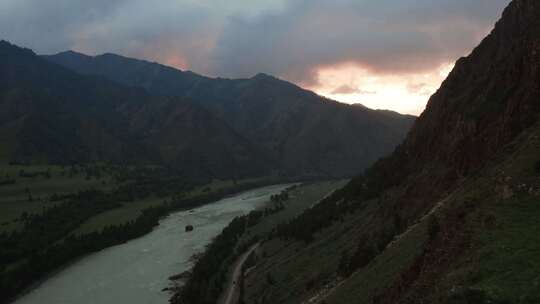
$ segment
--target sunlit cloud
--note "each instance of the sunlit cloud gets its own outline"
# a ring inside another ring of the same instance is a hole
[[[355,86],[354,84],[351,85],[347,84],[343,84],[332,91],[330,94],[335,95],[340,95],[359,94],[363,95],[368,94],[376,94],[376,92],[374,91],[367,91]]]
[[[336,1],[320,0],[162,0],[158,1],[136,0],[0,0],[0,38],[32,49],[41,54],[50,54],[71,49],[92,55],[108,52],[154,61],[214,77],[245,78],[261,72],[274,75],[344,102],[361,102],[368,106],[418,114],[428,97],[438,86],[448,71],[443,68],[461,56],[467,55],[491,29],[509,0],[340,0]]]
[[[332,67],[323,68],[318,71],[318,75],[321,85],[309,88],[322,95],[348,104],[360,103],[368,107],[378,109],[391,109],[403,113],[418,115],[423,111],[428,99],[439,87],[453,67],[453,63],[446,63],[430,72],[408,74],[404,75],[379,74],[371,72],[367,69],[353,64],[348,64]]]

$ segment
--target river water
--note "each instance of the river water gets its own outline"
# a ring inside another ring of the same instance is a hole
[[[121,245],[115,246],[93,254],[81,259],[48,279],[42,284],[15,302],[17,304],[168,304],[169,294],[161,290],[169,285],[168,277],[183,272],[191,267],[190,257],[196,253],[202,252],[207,244],[235,217],[249,212],[262,205],[269,200],[270,195],[279,193],[288,185],[277,185],[252,190],[188,211],[176,212],[161,220],[159,225],[149,234]],[[184,227],[189,224],[195,227],[194,232],[186,233]]]

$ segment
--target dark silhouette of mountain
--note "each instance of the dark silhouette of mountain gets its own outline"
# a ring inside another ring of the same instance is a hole
[[[158,64],[109,54],[93,57],[69,51],[60,54],[43,57],[83,74],[102,76],[125,85],[144,88],[154,94],[162,96],[178,96],[191,99],[227,123],[237,132],[252,142],[278,163],[281,173],[289,175],[330,176],[350,176],[358,173],[380,157],[390,153],[399,141],[403,139],[415,117],[343,104],[324,98],[285,81],[261,73],[250,79],[235,79],[209,78]]]
[[[168,166],[183,174],[192,177],[196,176],[229,178],[268,175],[273,164],[252,144],[233,130],[225,123],[203,108],[183,98],[154,97],[141,88],[125,86],[101,77],[84,76],[36,56],[33,52],[2,41],[0,45],[0,120],[1,156],[5,161],[26,162],[75,163],[99,161],[109,161],[117,163],[148,164],[158,164]]]
[[[245,279],[244,303],[362,303],[538,303],[540,299],[538,281],[540,241],[539,237],[540,193],[540,2],[533,0],[513,0],[493,30],[469,56],[458,60],[454,69],[431,99],[405,140],[392,155],[379,161],[362,175],[288,224],[280,226],[268,241],[259,247],[258,261]]]

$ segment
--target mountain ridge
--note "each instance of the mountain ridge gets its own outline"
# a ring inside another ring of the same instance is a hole
[[[154,97],[141,88],[125,86],[98,76],[84,76],[38,57],[33,53],[6,43],[0,49],[4,55],[1,59],[0,90],[3,121],[7,124],[19,121],[19,128],[0,133],[11,134],[11,144],[1,146],[9,151],[3,153],[8,161],[23,162],[43,161],[57,163],[108,161],[137,164],[167,164],[185,170],[184,174],[196,177],[201,171],[205,177],[233,177],[251,172],[250,176],[267,174],[271,163],[247,141],[206,110],[182,98]],[[161,134],[176,133],[175,137],[166,136],[159,142],[160,137],[146,132]],[[207,140],[203,142],[190,134],[203,134]],[[171,111],[159,110],[173,107]],[[238,154],[228,152],[235,150]]]
[[[191,99],[227,123],[236,131],[263,149],[266,153],[279,162],[284,174],[288,175],[303,172],[308,175],[336,176],[350,176],[360,172],[379,157],[391,152],[399,140],[404,137],[415,117],[384,112],[342,104],[320,96],[296,85],[263,73],[244,79],[209,78],[158,64],[120,56],[98,56],[90,57],[83,55],[77,60],[62,54],[43,57],[84,74],[97,75],[131,86],[142,87],[154,94],[164,96],[178,96]]]

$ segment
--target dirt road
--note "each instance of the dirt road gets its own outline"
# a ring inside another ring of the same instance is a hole
[[[230,276],[226,285],[225,291],[221,298],[218,302],[218,304],[237,304],[238,301],[239,291],[242,273],[242,269],[246,261],[250,255],[252,253],[259,247],[259,242],[251,247],[244,253],[238,258],[233,267],[233,270]]]

